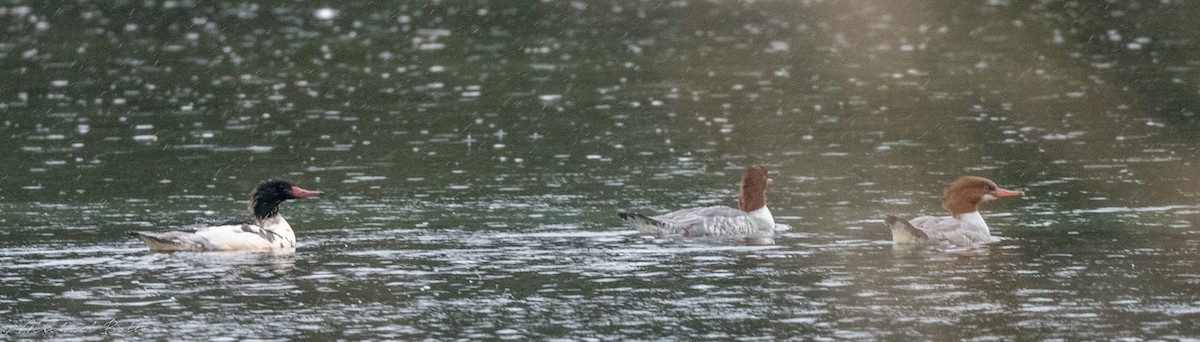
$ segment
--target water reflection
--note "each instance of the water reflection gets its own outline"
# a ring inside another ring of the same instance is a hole
[[[1180,2],[1077,3],[828,1],[539,3],[432,2],[427,4],[303,3],[271,4],[176,1],[53,4],[14,0],[0,4],[0,71],[7,81],[0,86],[0,151],[0,332],[20,338],[93,339],[107,322],[134,328],[110,334],[119,338],[192,339],[255,335],[295,339],[824,339],[1195,339],[1197,218],[1195,88],[1194,5]],[[300,244],[295,256],[148,253],[121,232],[175,227],[244,216],[245,188],[276,176],[327,190],[329,198],[287,207]],[[735,203],[734,181],[743,166],[762,162],[776,174],[770,201],[777,220],[790,226],[770,246],[637,237],[612,215],[620,207],[662,212],[673,208]],[[999,243],[967,248],[896,248],[881,220],[889,213],[935,213],[944,181],[960,174],[987,176],[1027,190],[1023,202],[993,203],[984,212]],[[14,327],[64,326],[80,328],[7,333]]]

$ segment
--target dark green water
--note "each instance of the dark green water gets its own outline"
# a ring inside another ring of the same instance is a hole
[[[138,1],[0,2],[0,310],[2,339],[49,338],[64,340],[138,339],[663,340],[887,340],[1200,339],[1200,233],[1200,118],[1199,5],[1175,1],[1047,2],[973,1],[618,1],[532,2],[440,1],[427,3]],[[284,204],[283,213],[296,229],[300,247],[290,256],[227,253],[152,254],[123,231],[163,229],[242,216],[249,188],[272,176],[289,179],[327,196]],[[792,226],[768,246],[640,237],[615,218],[618,209],[654,213],[693,206],[735,203],[738,174],[750,163],[765,163],[773,174],[768,203],[778,222]],[[999,243],[968,248],[894,249],[883,215],[938,213],[943,184],[963,173],[986,176],[1027,196],[990,203],[983,210]]]

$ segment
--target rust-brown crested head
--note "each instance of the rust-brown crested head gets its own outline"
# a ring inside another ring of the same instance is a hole
[[[773,182],[769,177],[765,166],[758,164],[747,168],[740,184],[739,210],[750,212],[766,206],[766,187]]]
[[[962,214],[977,211],[980,203],[1001,197],[1018,196],[1024,193],[1000,188],[997,184],[986,178],[974,176],[962,176],[948,185],[944,190],[943,201],[943,208],[951,212],[952,216],[957,217]]]

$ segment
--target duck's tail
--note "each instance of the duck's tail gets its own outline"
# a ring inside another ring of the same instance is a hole
[[[159,236],[165,234],[170,234],[173,232],[163,233],[153,233],[133,231],[127,231],[125,234],[138,238],[146,244],[150,251],[179,251],[196,250],[196,247],[190,246],[179,239],[170,238],[165,236]]]
[[[891,229],[894,243],[909,244],[918,244],[928,240],[927,234],[913,226],[909,221],[889,214],[885,219],[885,223]]]
[[[617,215],[629,226],[636,229],[640,232],[647,234],[658,234],[668,227],[662,222],[641,214],[624,212],[618,212]]]

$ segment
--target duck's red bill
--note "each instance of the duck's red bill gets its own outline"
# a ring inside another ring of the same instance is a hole
[[[1018,196],[1023,195],[1023,192],[1019,191],[1010,190],[999,188],[998,187],[995,191],[995,196],[998,197],[1003,197]]]
[[[304,189],[297,186],[293,186],[292,189],[293,196],[300,198],[312,196],[321,195],[323,192],[308,190]]]

